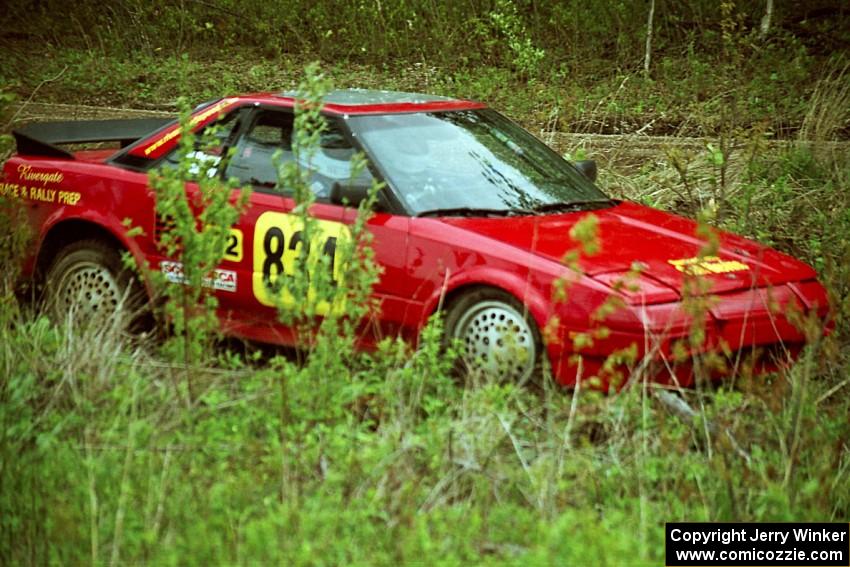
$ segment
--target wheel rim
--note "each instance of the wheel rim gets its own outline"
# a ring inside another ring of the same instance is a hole
[[[455,328],[454,336],[462,341],[464,352],[464,361],[470,369],[483,371],[503,379],[510,379],[522,382],[529,378],[533,371],[537,356],[533,331],[523,314],[508,304],[498,301],[484,301],[473,306],[461,316]]]
[[[68,270],[57,284],[54,296],[54,308],[58,316],[65,316],[69,311],[73,310],[77,316],[87,319],[107,315],[116,312],[122,298],[121,288],[116,279],[109,269],[99,264],[92,262],[78,262]]]

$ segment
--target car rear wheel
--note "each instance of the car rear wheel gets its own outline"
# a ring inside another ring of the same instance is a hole
[[[534,321],[523,306],[509,294],[500,290],[484,288],[464,294],[449,306],[446,317],[446,334],[449,339],[456,339],[461,343],[460,361],[461,369],[473,373],[483,373],[502,380],[524,383],[533,377],[537,369],[542,352],[540,334]]]
[[[47,273],[45,285],[45,306],[50,316],[56,321],[63,321],[71,317],[80,324],[88,324],[94,322],[104,323],[117,314],[121,316],[120,324],[128,325],[137,318],[142,296],[130,272],[122,264],[121,257],[115,248],[100,240],[83,240],[68,245],[57,254]]]

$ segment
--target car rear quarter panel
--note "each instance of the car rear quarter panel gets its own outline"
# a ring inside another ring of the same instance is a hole
[[[147,188],[147,174],[124,170],[105,164],[80,161],[45,159],[14,155],[4,166],[5,178],[2,185],[4,195],[18,201],[25,207],[29,221],[34,233],[29,256],[24,267],[24,276],[32,275],[36,261],[49,234],[60,225],[71,220],[89,223],[107,232],[113,237],[139,261],[152,253],[153,247],[150,238],[127,238],[128,227],[140,227],[146,236],[152,234],[154,217],[154,203],[152,194]],[[63,236],[63,244],[68,244],[77,238],[73,233]]]

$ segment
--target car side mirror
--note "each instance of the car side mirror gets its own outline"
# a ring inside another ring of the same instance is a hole
[[[588,179],[592,182],[596,182],[598,170],[595,160],[582,160],[573,162],[574,167]]]
[[[368,198],[371,187],[371,181],[356,180],[335,181],[331,187],[330,196],[331,203],[338,205],[342,205],[356,208],[364,201]]]

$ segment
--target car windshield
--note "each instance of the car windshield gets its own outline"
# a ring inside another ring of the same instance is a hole
[[[444,213],[448,215],[466,214],[532,213],[586,205],[603,206],[610,201],[594,184],[550,148],[520,127],[495,111],[485,110],[353,116],[348,119],[351,128],[413,214]]]

